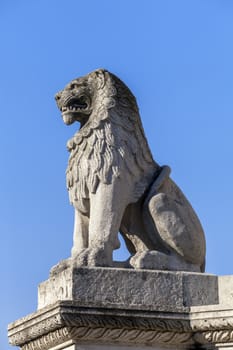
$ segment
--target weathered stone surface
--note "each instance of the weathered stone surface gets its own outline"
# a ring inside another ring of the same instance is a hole
[[[77,350],[82,349],[89,350],[102,348],[111,349],[111,347],[139,349],[150,348],[155,350],[166,349],[174,350],[183,349],[230,349],[233,342],[233,308],[231,303],[233,276],[220,277],[197,273],[118,269],[104,268],[74,268],[68,267],[64,270],[55,269],[49,279],[39,286],[39,310],[28,316],[9,325],[9,337],[11,344],[20,346],[22,350]]]
[[[67,184],[70,200],[75,209],[74,240],[72,252],[72,258],[77,266],[115,266],[112,257],[113,250],[119,248],[118,231],[122,234],[132,258],[126,262],[126,267],[146,269],[156,269],[204,272],[205,262],[205,240],[203,230],[197,216],[190,204],[176,184],[170,179],[170,168],[166,166],[161,167],[154,161],[144,133],[135,97],[123,82],[114,75],[103,69],[99,69],[84,77],[73,80],[61,91],[56,95],[57,105],[61,111],[64,122],[69,125],[77,121],[81,123],[81,128],[68,143],[68,148],[70,155],[67,171]]]
[[[229,306],[229,308],[232,308],[233,304],[233,276],[231,275],[227,275],[229,276],[219,276],[218,280],[219,292],[220,300],[220,304],[224,304],[225,306]]]
[[[172,272],[160,271],[105,268],[73,268],[71,267],[52,275],[46,282],[40,283],[38,297],[38,308],[40,308],[60,300],[73,300],[77,301],[82,305],[88,306],[93,305],[103,307],[110,307],[130,309],[137,309],[163,311],[185,311],[187,307],[194,305],[201,305],[214,304],[218,303],[217,282],[217,277],[213,275],[203,275],[199,273]]]

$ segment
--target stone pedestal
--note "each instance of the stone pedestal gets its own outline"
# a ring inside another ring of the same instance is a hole
[[[108,349],[113,350],[152,349],[156,350],[169,349],[233,349],[233,276],[218,277],[213,275],[195,273],[103,268],[74,268],[68,267],[64,270],[55,272],[46,282],[40,283],[38,297],[38,311],[9,325],[9,339],[11,344],[19,346],[23,350],[93,350]]]

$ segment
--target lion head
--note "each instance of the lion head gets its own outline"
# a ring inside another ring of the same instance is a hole
[[[116,102],[124,108],[129,108],[138,114],[138,109],[135,97],[133,95],[124,83],[118,78],[104,69],[99,69],[83,77],[81,77],[73,80],[61,91],[57,93],[55,97],[58,107],[62,114],[63,120],[68,126],[76,121],[80,122],[81,129],[86,123],[90,124],[91,120],[101,119],[105,119],[104,115],[99,113],[111,109],[116,106]]]
[[[90,116],[93,109],[93,100],[95,93],[95,89],[93,85],[94,84],[90,84],[90,78],[81,78],[71,81],[65,88],[65,89],[57,93],[55,97],[58,106],[62,114],[63,120],[65,124],[69,125],[77,121],[81,123],[81,127],[87,122]]]
[[[67,184],[72,204],[78,203],[82,206],[84,199],[89,198],[89,193],[96,191],[99,181],[108,184],[112,182],[114,178],[121,176],[121,170],[126,168],[136,182],[140,182],[140,189],[135,187],[135,199],[144,191],[149,178],[151,178],[158,166],[153,159],[146,140],[140,118],[137,104],[134,96],[129,89],[121,80],[111,73],[103,69],[99,69],[90,73],[83,77],[72,80],[64,89],[56,94],[56,99],[58,107],[61,111],[63,120],[68,126],[76,121],[80,123],[80,130],[69,140],[67,145],[68,149],[71,153],[67,170]],[[145,182],[145,186],[141,185]]]

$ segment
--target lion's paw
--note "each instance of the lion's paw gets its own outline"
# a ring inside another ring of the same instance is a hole
[[[75,257],[73,257],[75,264],[76,267],[86,267],[84,266],[93,267],[102,266],[102,267],[106,266],[110,267],[113,263],[112,258],[104,249],[92,248],[86,248],[77,253]]]
[[[67,269],[72,266],[72,260],[73,259],[69,258],[68,259],[60,261],[60,262],[51,268],[50,272],[50,276],[54,276]]]

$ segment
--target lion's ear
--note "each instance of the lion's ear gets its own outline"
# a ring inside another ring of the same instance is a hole
[[[96,76],[95,77],[97,83],[97,87],[98,89],[102,89],[104,87],[106,78],[105,77],[105,76],[108,72],[104,69],[99,69],[97,70],[96,70],[92,73]]]

